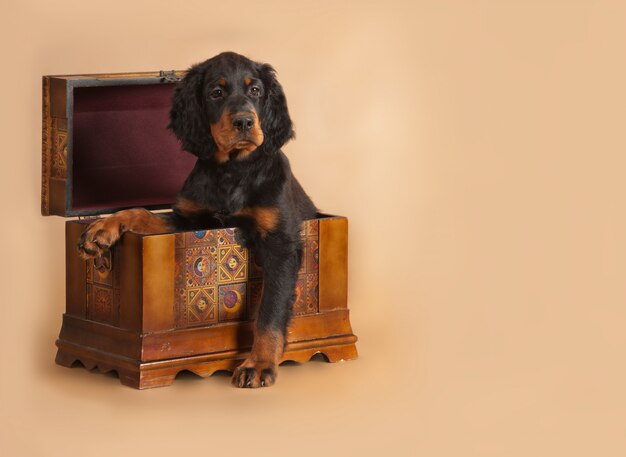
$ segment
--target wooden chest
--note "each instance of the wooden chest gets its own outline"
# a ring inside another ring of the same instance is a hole
[[[79,237],[91,218],[125,208],[141,206],[152,210],[169,208],[196,158],[182,151],[175,137],[166,129],[172,89],[181,72],[102,75],[50,76],[43,77],[43,133],[42,214],[79,218],[66,221],[66,310],[57,346],[56,363],[68,367],[78,360],[86,367],[117,371],[122,383],[138,388],[170,385],[178,372],[185,369],[205,377],[218,370],[233,370],[246,356],[252,342],[253,320],[262,290],[262,270],[255,261],[254,252],[236,243],[237,228],[212,226],[200,231],[144,235],[127,232],[111,252],[98,262],[81,260],[76,248]],[[297,282],[293,314],[283,360],[308,361],[315,353],[323,353],[330,362],[357,358],[356,337],[352,332],[347,305],[347,249],[348,223],[345,217],[318,214],[318,218],[304,222],[300,232],[306,250]]]

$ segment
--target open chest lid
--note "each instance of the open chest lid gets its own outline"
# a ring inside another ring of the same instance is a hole
[[[42,215],[81,216],[107,213],[130,207],[144,207],[152,210],[170,207],[196,161],[196,156],[183,151],[178,140],[167,127],[173,89],[185,72],[152,72],[144,73],[56,76],[43,76],[42,195]]]

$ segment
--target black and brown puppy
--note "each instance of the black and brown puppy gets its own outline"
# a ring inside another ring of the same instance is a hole
[[[170,127],[180,140],[184,149],[199,157],[177,198],[171,215],[155,215],[143,209],[129,209],[92,223],[83,234],[79,244],[79,251],[84,258],[99,257],[127,231],[148,234],[178,229],[194,229],[218,220],[224,226],[238,226],[242,235],[242,242],[254,249],[261,262],[264,273],[263,295],[257,319],[253,346],[250,355],[233,373],[233,383],[240,387],[270,386],[275,382],[277,365],[282,355],[293,302],[295,286],[302,255],[299,231],[302,221],[315,216],[316,208],[293,175],[287,158],[280,149],[294,135],[284,93],[271,66],[254,62],[240,55],[231,52],[221,54],[191,68],[174,93]]]

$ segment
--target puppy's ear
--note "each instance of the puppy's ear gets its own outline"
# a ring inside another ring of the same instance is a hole
[[[268,64],[263,64],[260,69],[261,77],[265,87],[265,98],[261,115],[261,125],[265,138],[264,142],[262,147],[267,151],[273,151],[278,149],[295,136],[293,129],[293,125],[289,115],[285,95],[281,86],[276,78],[276,73],[273,67]]]
[[[216,146],[211,134],[202,99],[203,79],[204,71],[197,65],[190,69],[174,91],[170,113],[170,122],[168,126],[181,141],[183,149],[201,158],[207,158],[214,154]]]

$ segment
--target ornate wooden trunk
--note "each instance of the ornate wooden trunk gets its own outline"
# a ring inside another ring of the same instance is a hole
[[[166,128],[172,89],[180,72],[43,77],[43,148],[42,215],[83,216],[66,222],[66,309],[58,342],[57,364],[70,366],[78,360],[86,367],[117,371],[122,383],[138,388],[170,385],[179,371],[188,370],[205,377],[218,370],[233,370],[246,356],[252,342],[253,321],[262,291],[262,270],[254,260],[254,252],[236,243],[236,228],[210,227],[200,231],[142,235],[127,232],[106,257],[98,262],[84,261],[77,255],[76,241],[92,217],[129,207],[164,208],[170,206],[196,158],[182,151],[176,139]],[[320,214],[316,219],[305,222],[300,230],[306,253],[298,276],[294,309],[283,360],[308,361],[315,353],[323,353],[330,362],[356,358],[356,336],[352,333],[347,305],[347,218]]]

